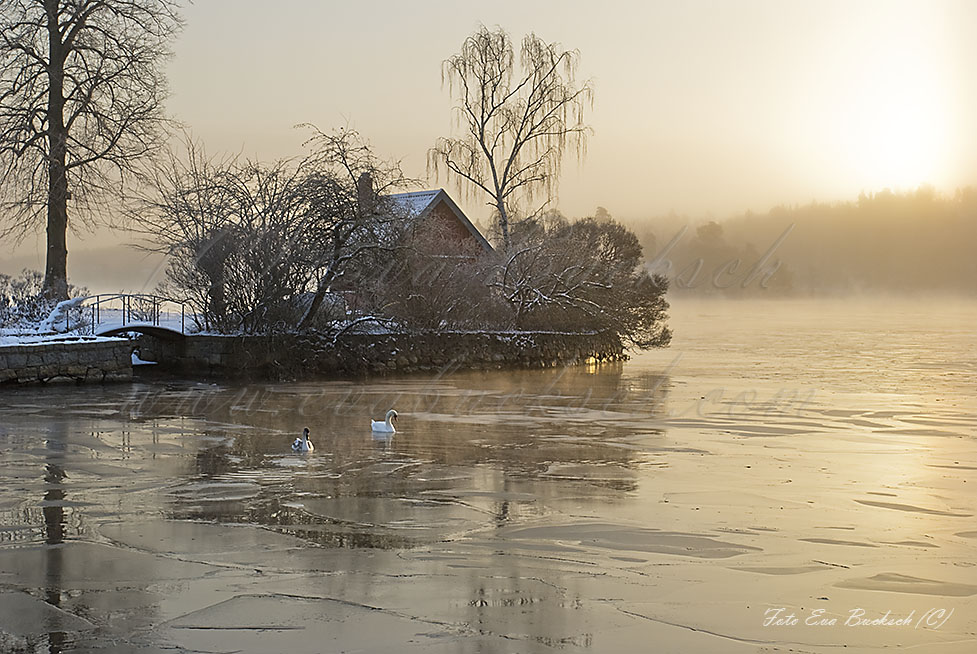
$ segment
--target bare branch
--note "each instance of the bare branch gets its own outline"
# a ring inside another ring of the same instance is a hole
[[[500,28],[490,30],[483,26],[463,43],[461,51],[443,62],[442,79],[446,78],[458,104],[454,109],[468,134],[462,138],[440,138],[428,156],[429,169],[436,174],[442,169],[456,177],[461,187],[469,192],[488,194],[495,212],[505,251],[510,248],[510,215],[518,208],[517,196],[531,199],[540,190],[552,197],[555,193],[565,147],[572,145],[579,156],[589,130],[583,122],[584,106],[591,101],[593,92],[590,81],[577,85],[574,78],[578,52],[563,50],[557,43],[547,44],[532,33],[523,40],[517,68],[510,36]]]
[[[113,220],[108,209],[126,197],[130,180],[139,177],[141,165],[158,152],[166,139],[169,122],[162,111],[167,89],[162,70],[169,53],[168,43],[181,27],[176,0],[10,0],[0,5],[0,166],[0,207],[5,224],[0,227],[0,235],[22,235],[45,227],[48,235],[48,259],[44,291],[52,297],[64,294],[67,285],[65,234],[69,227],[91,226]]]

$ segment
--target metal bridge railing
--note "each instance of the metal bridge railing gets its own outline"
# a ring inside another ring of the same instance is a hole
[[[161,296],[145,294],[123,294],[101,294],[87,297],[79,308],[83,311],[90,311],[91,334],[97,334],[102,326],[111,329],[122,328],[131,325],[149,325],[168,329],[181,334],[186,334],[186,303]],[[179,319],[177,317],[177,306]]]

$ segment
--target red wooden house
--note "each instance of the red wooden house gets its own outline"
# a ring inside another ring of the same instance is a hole
[[[492,252],[493,248],[477,228],[443,189],[394,194],[386,197],[392,204],[411,224],[411,231],[415,243],[423,244],[429,253],[434,248],[433,254],[448,256],[476,257],[484,252]]]

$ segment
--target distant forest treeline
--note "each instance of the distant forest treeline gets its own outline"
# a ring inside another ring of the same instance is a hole
[[[887,191],[860,195],[857,201],[833,204],[813,203],[803,206],[777,207],[764,214],[748,212],[717,223],[670,214],[634,226],[652,270],[670,278],[672,292],[722,295],[847,293],[852,292],[939,292],[977,294],[977,190],[968,186],[949,197],[925,187],[904,194]]]

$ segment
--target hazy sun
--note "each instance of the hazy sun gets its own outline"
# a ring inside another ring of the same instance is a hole
[[[904,90],[880,89],[873,96],[864,98],[862,106],[854,110],[854,119],[848,142],[852,167],[873,187],[908,188],[924,183],[938,182],[943,173],[941,169],[946,141],[938,111],[923,98],[908,96]]]
[[[842,114],[841,127],[851,174],[859,176],[866,188],[911,188],[926,183],[940,184],[946,178],[950,134],[949,101],[945,78],[933,72],[941,70],[941,62],[924,50],[906,47],[905,43],[895,42],[871,52],[854,76]]]

